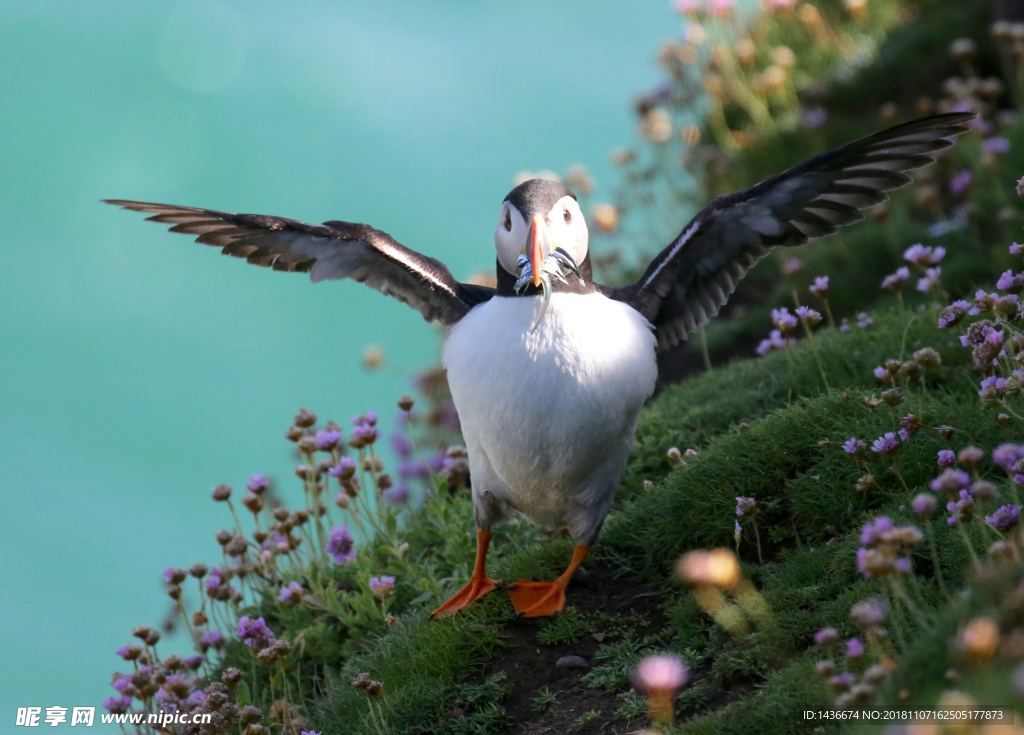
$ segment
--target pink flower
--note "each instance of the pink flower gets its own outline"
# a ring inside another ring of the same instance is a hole
[[[649,656],[642,660],[635,671],[633,679],[635,687],[643,692],[654,691],[674,691],[680,688],[689,680],[689,670],[685,663],[677,656],[669,654]]]
[[[701,0],[676,0],[675,5],[676,11],[683,14],[696,14],[700,12],[702,7],[702,3]]]
[[[964,169],[954,176],[949,183],[949,188],[950,192],[957,195],[962,194],[970,188],[973,182],[973,177],[969,169]]]
[[[722,17],[730,15],[733,9],[734,4],[733,0],[708,0],[708,10],[711,16],[716,17]]]
[[[384,599],[390,596],[396,583],[395,576],[385,575],[371,577],[369,581],[369,586],[374,595],[379,599]]]

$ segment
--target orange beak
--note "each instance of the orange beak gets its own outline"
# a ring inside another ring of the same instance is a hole
[[[541,282],[542,266],[544,257],[541,242],[541,238],[545,228],[544,219],[539,215],[535,215],[531,220],[528,237],[528,249],[532,272],[532,282],[534,287],[538,287]]]

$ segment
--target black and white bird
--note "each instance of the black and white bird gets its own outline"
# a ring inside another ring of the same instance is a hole
[[[718,313],[747,271],[774,247],[798,245],[862,219],[862,211],[885,200],[888,192],[912,181],[906,172],[927,165],[965,129],[972,113],[951,113],[908,122],[819,155],[746,190],[717,199],[700,211],[632,284],[615,288],[592,281],[587,223],[574,195],[559,182],[534,179],[515,187],[501,203],[494,239],[497,256],[497,288],[459,283],[442,263],[408,248],[371,226],[335,220],[316,225],[284,218],[124,200],[107,202],[152,215],[148,218],[251,263],[282,271],[309,272],[313,281],[351,278],[411,305],[427,319],[449,325],[442,358],[468,449],[477,534],[477,557],[469,583],[433,613],[437,617],[455,613],[497,587],[484,568],[493,525],[517,512],[544,527],[567,527],[577,546],[565,571],[552,582],[519,581],[509,587],[515,611],[527,617],[551,615],[563,609],[566,586],[600,531],[625,465],[640,410],[654,390],[658,374],[656,351],[677,345]]]

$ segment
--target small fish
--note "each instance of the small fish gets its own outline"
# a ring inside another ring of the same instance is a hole
[[[550,302],[552,290],[552,277],[556,278],[563,283],[567,283],[563,270],[563,267],[575,274],[581,286],[585,285],[582,274],[574,260],[562,249],[557,247],[544,258],[541,269],[540,284],[542,299],[541,305],[537,316],[529,331],[532,335],[538,327],[547,311]],[[515,293],[520,293],[532,282],[533,274],[529,258],[524,254],[520,254],[516,263],[522,271],[514,286]]]

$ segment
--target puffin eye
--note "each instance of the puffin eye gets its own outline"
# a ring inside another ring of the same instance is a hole
[[[506,231],[511,231],[512,225],[510,210],[506,209],[504,216],[503,226]]]
[[[563,216],[565,224],[570,224],[572,220],[572,214],[567,208],[563,210]]]

